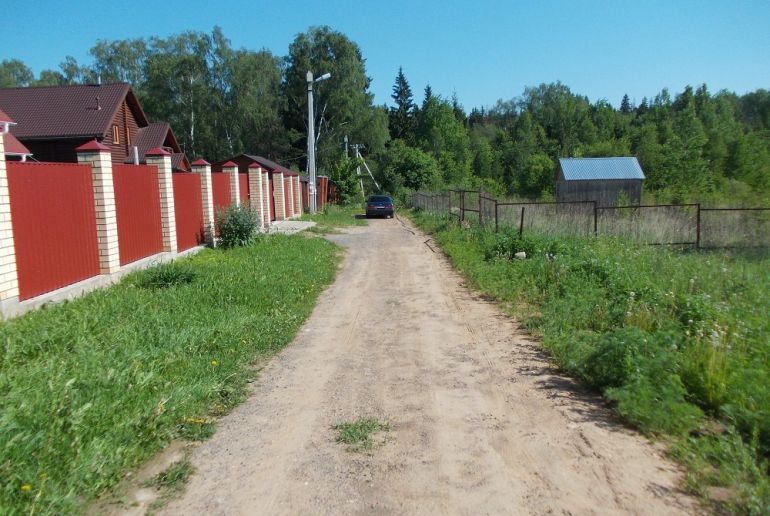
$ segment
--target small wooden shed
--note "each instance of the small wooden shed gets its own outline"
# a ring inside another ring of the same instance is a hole
[[[640,165],[635,157],[605,157],[603,158],[559,158],[559,165],[556,175],[556,201],[561,202],[596,201],[599,206],[616,206],[622,191],[632,204],[640,204],[642,184],[645,177]]]

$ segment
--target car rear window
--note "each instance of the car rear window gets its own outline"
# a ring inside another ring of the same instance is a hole
[[[383,202],[392,203],[392,199],[390,197],[386,196],[371,196],[368,198],[368,202]]]

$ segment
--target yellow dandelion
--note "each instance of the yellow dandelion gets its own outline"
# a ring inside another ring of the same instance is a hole
[[[218,361],[216,360],[212,360],[211,363],[211,365],[215,367],[216,366],[218,365]]]
[[[21,485],[21,491],[24,492],[29,492],[32,490],[32,486],[29,484],[25,484]]]

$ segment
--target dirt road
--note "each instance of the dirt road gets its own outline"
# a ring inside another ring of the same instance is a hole
[[[550,367],[543,353],[495,306],[467,289],[442,256],[423,243],[428,237],[397,220],[376,220],[330,238],[347,248],[347,256],[337,281],[330,287],[292,345],[270,362],[254,385],[252,397],[222,421],[215,436],[195,450],[192,460],[196,470],[183,496],[166,507],[167,514],[655,514],[698,513],[696,502],[676,491],[681,475],[656,447],[614,422],[600,399],[581,390]],[[336,441],[332,424],[368,416],[389,420],[393,424],[384,441],[369,452],[352,452]]]

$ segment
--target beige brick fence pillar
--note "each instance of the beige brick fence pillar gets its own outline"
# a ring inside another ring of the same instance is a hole
[[[3,134],[8,131],[11,120],[0,120],[0,306],[4,307],[7,304],[12,304],[18,302],[19,290],[15,251],[12,227],[11,210],[5,155]]]
[[[285,207],[284,184],[284,177],[282,172],[273,172],[273,194],[275,202],[275,215],[276,221],[286,220],[287,217]]]
[[[176,221],[175,213],[172,170],[171,163],[171,154],[161,148],[155,148],[146,153],[147,164],[156,166],[158,170],[158,178],[160,195],[161,217],[163,248],[164,252],[177,252],[177,246]]]
[[[265,170],[263,170],[263,201],[265,208],[265,228],[268,228],[271,223],[272,219],[273,213],[271,213],[271,203],[270,184],[269,173]]]
[[[287,190],[285,193],[287,202],[286,213],[286,217],[290,219],[295,217],[294,206],[294,193],[292,176],[287,174],[283,177],[285,177],[284,185]]]
[[[120,271],[120,261],[116,209],[112,168],[112,160],[110,148],[94,140],[76,148],[78,163],[91,165],[96,220],[100,270],[101,274],[110,274]]]
[[[203,222],[204,240],[206,244],[213,247],[215,244],[215,228],[213,194],[211,171],[211,167],[209,163],[202,159],[200,159],[192,163],[192,172],[199,174],[200,178],[202,204]]]
[[[299,175],[297,175],[292,177],[294,188],[294,201],[295,213],[298,217],[302,216],[303,212],[302,199],[302,194],[300,180]]]
[[[250,203],[250,208],[257,213],[259,220],[259,228],[264,229],[267,227],[265,213],[264,191],[262,183],[263,179],[263,171],[261,167],[255,163],[252,163],[248,169],[248,174],[249,188],[251,193],[249,201]]]
[[[240,206],[239,178],[238,177],[238,164],[228,161],[222,165],[223,172],[229,175],[230,182],[231,204],[236,206]]]

